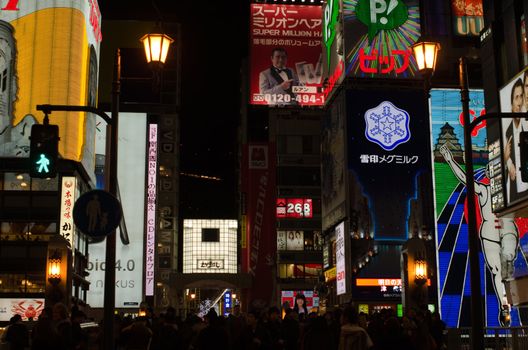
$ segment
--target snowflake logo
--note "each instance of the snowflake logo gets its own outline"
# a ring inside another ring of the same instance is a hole
[[[404,110],[398,108],[388,101],[384,101],[375,108],[367,110],[364,115],[366,124],[365,135],[368,140],[379,145],[386,151],[391,151],[399,145],[406,142],[410,139],[411,135],[409,127],[409,113]]]

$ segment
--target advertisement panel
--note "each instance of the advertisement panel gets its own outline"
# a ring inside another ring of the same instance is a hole
[[[343,81],[345,74],[344,45],[344,36],[342,0],[328,0],[323,7],[323,37],[322,41],[323,47],[323,66],[324,88],[324,95],[325,101],[328,101],[336,89]]]
[[[277,218],[312,218],[313,214],[313,207],[311,198],[277,198]]]
[[[436,240],[438,276],[438,299],[442,318],[449,327],[457,327],[470,326],[470,297],[468,248],[466,180],[465,170],[462,113],[459,90],[433,89],[431,93],[431,107],[432,141],[437,235]],[[505,325],[505,317],[511,313],[511,325],[519,325],[521,321],[517,309],[511,309],[506,300],[506,292],[503,279],[509,279],[526,273],[526,263],[521,247],[525,245],[527,227],[523,219],[499,218],[493,214],[491,196],[493,189],[490,179],[491,167],[486,168],[488,161],[488,141],[486,135],[486,122],[482,122],[475,129],[472,135],[472,150],[475,173],[475,184],[477,216],[477,228],[481,243],[479,254],[481,265],[481,286],[486,307],[486,326],[491,327]],[[483,90],[470,90],[470,115],[474,118],[485,113]]]
[[[251,4],[250,37],[251,45],[250,90],[250,104],[259,105],[282,106],[286,105],[299,106],[316,106],[324,104],[322,69],[321,37],[322,25],[321,6],[284,5],[268,4]]]
[[[353,77],[406,78],[414,78],[418,73],[416,64],[410,48],[419,38],[421,32],[419,0],[343,0],[346,74]]]
[[[505,189],[505,205],[509,206],[528,197],[528,182],[523,181],[520,170],[521,166],[521,158],[519,146],[520,140],[520,133],[528,131],[528,121],[520,116],[519,118],[507,119],[501,119],[501,137],[504,181],[503,186]],[[516,76],[505,86],[500,91],[500,100],[501,112],[520,113],[526,113],[528,110],[528,70],[525,70]]]
[[[432,231],[434,227],[430,150],[430,139],[426,131],[430,129],[423,90],[389,91],[352,90],[347,92],[348,167],[350,224],[351,235],[358,237],[373,237],[377,239],[407,239],[410,233],[417,234],[425,230]],[[388,205],[388,203],[398,203],[398,205]]]
[[[10,2],[0,12],[0,70],[2,74],[1,86],[2,90],[0,113],[0,157],[27,157],[29,150],[29,130],[34,123],[42,123],[44,113],[36,111],[36,104],[81,105],[95,105],[97,94],[99,47],[102,36],[100,29],[101,15],[96,1],[57,0],[20,0]],[[93,117],[79,112],[55,113],[50,117],[51,123],[59,125],[59,153],[63,158],[83,162],[89,174],[93,176],[95,157],[94,153],[95,141],[95,121]]]
[[[292,308],[295,306],[295,299],[297,295],[304,295],[306,304],[309,312],[311,308],[319,307],[319,298],[317,293],[313,291],[305,290],[306,291],[300,290],[282,290],[281,293],[281,305],[285,305],[285,303],[288,303],[289,307]]]
[[[242,170],[247,212],[247,249],[243,249],[242,260],[243,271],[249,273],[253,278],[253,285],[248,299],[267,304],[273,302],[272,298],[276,280],[271,269],[276,268],[268,263],[277,253],[276,238],[276,212],[275,208],[276,202],[276,149],[274,143],[253,143],[245,146],[243,150],[243,162]]]
[[[155,280],[154,276],[155,272],[155,253],[156,225],[156,204],[157,192],[157,166],[158,144],[158,125],[154,123],[148,125],[148,139],[147,184],[147,207],[146,211],[147,215],[146,228],[145,253],[145,294],[148,296],[153,296]]]
[[[483,28],[484,27],[483,8],[482,0],[451,0],[452,13],[454,34],[461,36],[478,36]]]
[[[346,179],[345,172],[346,162],[345,158],[346,150],[346,136],[345,132],[346,120],[345,97],[344,92],[338,95],[332,104],[327,115],[322,121],[323,125],[321,145],[322,173],[322,196],[321,200],[322,222],[323,231],[327,230],[346,217]]]
[[[145,186],[146,148],[146,114],[130,113],[120,113],[118,155],[118,177],[120,197],[129,238],[129,244],[124,244],[122,239],[116,239],[116,308],[138,307],[143,298],[142,289],[143,284],[144,246],[145,225],[144,221],[146,188]],[[103,307],[104,301],[104,272],[106,268],[105,260],[106,242],[89,244],[89,260],[87,269],[90,274],[85,278],[91,283],[87,295],[87,301],[91,307]],[[97,126],[96,148],[98,163],[104,164],[106,136],[106,130],[104,120],[97,118]],[[119,230],[116,231],[117,237],[121,237]],[[135,176],[129,176],[132,171]]]
[[[345,241],[345,226],[343,222],[336,226],[335,230],[336,244],[336,294],[339,295],[345,294],[347,292],[346,283],[346,274]]]
[[[238,222],[235,220],[222,220],[218,219],[204,220],[198,220],[184,219],[183,224],[183,273],[237,273],[237,238]]]
[[[18,298],[14,299],[8,298],[0,298],[0,322],[5,322],[10,321],[10,318],[17,314],[21,316],[23,321],[31,320],[36,321],[42,312],[44,308],[45,299],[41,298]]]

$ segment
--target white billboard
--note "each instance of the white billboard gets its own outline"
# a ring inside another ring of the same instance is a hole
[[[184,219],[183,260],[183,273],[237,273],[237,233],[238,225],[236,220],[194,220]]]
[[[124,216],[130,244],[124,244],[120,238],[121,236],[118,229],[116,243],[116,263],[115,304],[116,308],[138,307],[143,298],[143,257],[145,197],[146,135],[146,114],[134,113],[120,113],[119,118],[118,171],[118,182]],[[88,270],[90,274],[86,279],[91,283],[87,296],[87,301],[91,307],[103,307],[104,301],[105,247],[106,241],[90,244]],[[105,155],[106,129],[105,122],[98,117],[97,122],[96,155]]]
[[[335,230],[336,235],[336,285],[337,295],[341,295],[346,293],[346,272],[345,249],[345,232],[344,221],[337,226]]]

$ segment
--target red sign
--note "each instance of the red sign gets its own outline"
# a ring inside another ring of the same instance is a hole
[[[277,250],[276,241],[276,229],[275,216],[273,210],[273,204],[276,200],[276,188],[275,184],[276,172],[275,149],[274,144],[260,143],[246,145],[243,150],[242,185],[245,194],[247,210],[246,235],[247,245],[242,250],[242,270],[250,274],[253,278],[253,284],[248,296],[250,300],[271,303],[275,286],[269,281],[274,281],[270,261],[274,261]]]
[[[278,198],[277,203],[276,214],[277,218],[312,218],[313,214],[313,210],[312,199],[294,198]]]
[[[250,103],[257,105],[276,105],[318,106],[324,104],[322,69],[322,50],[321,46],[322,32],[322,12],[320,6],[285,5],[263,4],[250,4],[251,18],[250,28],[251,36]]]
[[[451,0],[453,16],[454,31],[456,35],[467,36],[478,36],[483,28],[484,27],[483,8],[482,0]]]

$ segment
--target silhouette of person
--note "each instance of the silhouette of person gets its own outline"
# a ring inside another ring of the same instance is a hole
[[[49,158],[48,160],[44,154],[40,154],[40,159],[35,163],[39,165],[38,172],[40,173],[44,171],[46,173],[50,172],[48,167],[50,163]]]
[[[94,195],[92,199],[88,202],[86,209],[86,213],[88,217],[89,221],[88,230],[89,232],[93,232],[97,227],[97,225],[98,221],[101,216],[101,208],[99,200],[97,195]]]
[[[491,199],[491,186],[475,180],[475,193],[477,196],[482,218],[479,233],[483,254],[489,269],[493,276],[493,284],[496,294],[500,301],[502,314],[509,313],[509,305],[507,301],[504,280],[513,278],[514,262],[518,248],[519,238],[519,234],[517,226],[514,221],[514,218],[498,217],[492,212]],[[458,163],[454,160],[451,152],[445,144],[439,149],[441,153],[457,178],[462,184],[466,185],[466,176],[465,172]]]

